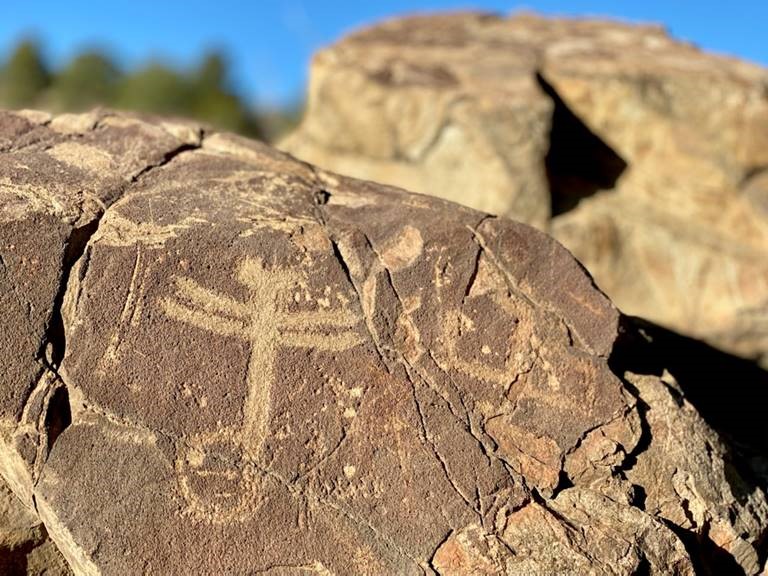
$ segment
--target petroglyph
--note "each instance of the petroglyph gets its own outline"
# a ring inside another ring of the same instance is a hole
[[[298,218],[281,216],[278,211],[267,206],[261,206],[263,214],[261,214],[257,217],[241,217],[237,220],[246,224],[250,227],[240,233],[240,237],[248,237],[265,228],[292,234],[300,230],[305,227],[315,224],[313,220],[306,218]]]
[[[105,352],[99,364],[98,370],[104,374],[119,362],[119,355],[123,334],[127,326],[134,327],[139,323],[142,311],[143,294],[142,287],[145,283],[149,269],[143,262],[146,258],[144,254],[147,249],[156,249],[161,247],[169,240],[176,237],[180,231],[185,230],[198,223],[206,223],[203,219],[195,217],[186,217],[177,223],[163,225],[152,222],[135,222],[123,216],[113,208],[104,217],[93,239],[94,243],[102,243],[108,246],[126,247],[135,246],[136,254],[131,279],[119,320]]]
[[[536,350],[540,343],[534,331],[534,323],[528,321],[531,312],[528,306],[510,294],[498,272],[480,255],[478,259],[476,272],[468,285],[460,307],[446,311],[441,321],[443,335],[439,353],[444,368],[456,370],[479,380],[506,388],[521,374],[530,370],[538,355]],[[446,275],[446,280],[438,286],[438,293],[450,288],[450,275]]]
[[[495,337],[486,339],[483,333],[488,331],[476,325],[471,318],[462,312],[455,311],[445,315],[443,322],[443,359],[449,369],[457,370],[472,377],[492,384],[506,387],[515,381],[520,374],[529,370],[536,358],[533,347],[536,338],[510,333],[506,340]],[[512,327],[518,323],[511,316],[508,321]],[[463,345],[462,338],[466,340],[472,339],[472,344]]]
[[[423,249],[423,239],[420,231],[416,228],[407,224],[386,244],[382,252],[381,257],[384,264],[387,269],[394,272],[404,269],[412,265],[422,253]]]
[[[137,245],[133,269],[130,282],[118,323],[105,352],[99,364],[98,370],[106,373],[110,368],[118,363],[119,359],[120,346],[122,342],[122,333],[126,326],[134,327],[138,325],[141,314],[141,308],[142,296],[140,291],[148,273],[149,268],[142,266],[142,257],[143,251],[141,245]]]
[[[17,183],[7,178],[0,178],[0,197],[4,206],[3,211],[0,215],[0,221],[7,221],[13,218],[20,217],[24,214],[32,212],[47,212],[63,217],[67,215],[67,207],[57,196],[45,187],[34,184]],[[26,170],[30,168],[20,164],[15,167],[20,170]]]
[[[114,164],[114,159],[109,153],[96,147],[82,144],[75,142],[63,142],[55,146],[48,151],[49,155],[66,164],[89,171],[98,173],[110,170]]]
[[[181,494],[187,502],[187,511],[196,518],[214,523],[238,522],[253,514],[258,504],[259,476],[255,465],[260,455],[268,430],[272,387],[275,377],[275,356],[280,346],[330,351],[347,350],[361,343],[362,339],[355,327],[360,320],[356,314],[348,310],[287,311],[280,309],[280,297],[287,298],[290,290],[300,282],[300,276],[282,268],[267,269],[258,258],[245,258],[237,273],[237,280],[248,288],[250,297],[245,303],[203,287],[188,277],[175,277],[176,297],[161,300],[161,307],[169,317],[215,334],[243,339],[250,343],[251,349],[246,378],[248,389],[243,412],[243,423],[238,429],[224,429],[199,435],[187,440],[176,464]]]
[[[94,237],[94,242],[101,242],[109,246],[130,246],[138,243],[151,248],[159,248],[170,239],[176,237],[180,231],[188,229],[196,223],[206,223],[204,219],[193,217],[186,217],[179,222],[170,224],[163,224],[152,222],[135,222],[122,216],[117,210],[113,209],[106,214],[101,223],[98,231]]]
[[[247,205],[253,205],[258,210],[265,203],[272,204],[275,209],[280,205],[275,202],[276,194],[291,192],[300,193],[304,192],[303,184],[296,179],[270,170],[247,170],[233,173],[224,177],[210,179],[212,183],[221,184],[220,188],[223,193],[237,197],[239,201]]]

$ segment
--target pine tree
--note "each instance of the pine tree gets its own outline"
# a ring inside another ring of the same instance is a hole
[[[91,51],[80,54],[75,58],[60,72],[56,75],[47,99],[48,106],[56,111],[81,111],[99,105],[110,105],[115,101],[118,80],[120,76],[119,70],[109,57],[99,52]]]
[[[42,55],[39,45],[33,40],[25,40],[20,43],[10,57],[0,72],[0,105],[9,108],[21,108],[34,106],[39,100],[43,92],[50,82],[50,76]]]

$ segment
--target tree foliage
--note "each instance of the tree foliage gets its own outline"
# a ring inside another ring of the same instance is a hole
[[[108,104],[115,101],[120,73],[117,67],[108,56],[96,51],[88,51],[77,56],[66,66],[58,72],[48,95],[48,107],[58,111],[80,111],[102,104]]]
[[[91,50],[79,54],[60,69],[52,73],[48,69],[38,44],[30,39],[20,43],[0,69],[0,107],[11,108],[35,107],[48,109],[56,112],[81,111],[98,105],[150,113],[192,117],[220,128],[262,138],[265,134],[258,116],[230,86],[227,59],[219,52],[206,53],[194,70],[180,70],[159,61],[150,62],[134,70],[125,72],[104,52]]]
[[[35,105],[43,91],[48,87],[50,80],[50,75],[43,58],[39,45],[33,40],[23,40],[16,48],[0,72],[0,100],[5,106],[16,108],[26,107]]]

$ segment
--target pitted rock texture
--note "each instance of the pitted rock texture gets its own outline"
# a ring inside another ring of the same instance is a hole
[[[550,237],[527,226],[436,199],[324,172],[256,142],[187,126],[106,113],[60,119],[8,113],[0,118],[0,133],[8,143],[0,161],[7,179],[0,191],[6,225],[0,232],[3,272],[3,333],[13,340],[3,363],[38,379],[5,381],[0,471],[16,494],[35,511],[75,574],[501,574],[596,573],[693,574],[704,544],[716,547],[733,564],[754,575],[764,557],[768,510],[764,491],[741,473],[720,436],[688,404],[667,400],[670,377],[628,371],[612,358],[620,335],[620,315],[569,253]],[[56,235],[40,235],[42,220],[55,224]],[[63,160],[51,151],[75,147],[79,152]],[[695,433],[669,430],[678,419]],[[11,330],[28,335],[17,343]]]
[[[625,313],[640,316],[746,357],[768,359],[768,70],[734,59],[710,55],[670,38],[660,27],[629,25],[605,21],[550,19],[524,13],[508,18],[470,13],[414,17],[390,21],[359,31],[317,54],[313,60],[307,111],[301,127],[280,146],[325,168],[438,196],[548,229],[587,266],[599,285]]]

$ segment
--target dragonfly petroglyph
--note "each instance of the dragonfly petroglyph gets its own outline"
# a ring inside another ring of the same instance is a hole
[[[303,311],[286,311],[279,300],[297,286],[299,275],[289,270],[280,268],[268,269],[260,259],[246,258],[237,270],[236,279],[248,289],[248,301],[239,301],[227,295],[213,291],[186,277],[175,277],[175,296],[163,299],[160,306],[170,318],[219,335],[240,338],[249,343],[250,351],[246,379],[248,389],[243,410],[243,421],[239,427],[229,427],[186,438],[177,456],[176,468],[181,493],[187,504],[188,512],[199,518],[216,523],[230,522],[245,519],[253,513],[259,501],[259,473],[256,466],[268,433],[272,388],[275,378],[275,359],[279,347],[306,348],[323,351],[346,351],[363,341],[355,326],[361,321],[356,313],[345,309],[327,309]]]

